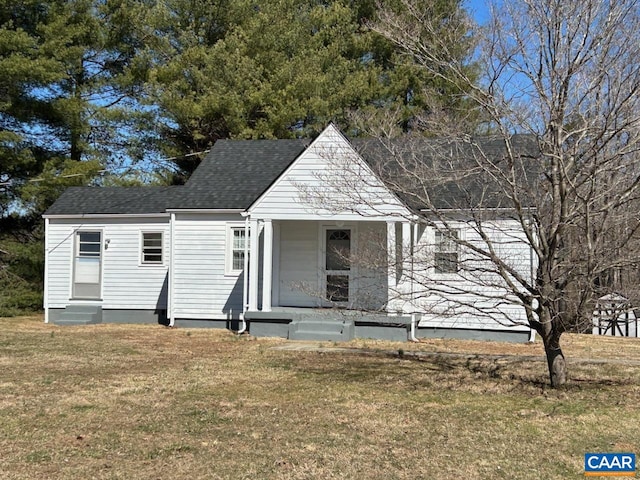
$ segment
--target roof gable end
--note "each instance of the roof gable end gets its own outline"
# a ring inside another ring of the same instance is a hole
[[[334,220],[353,220],[365,218],[380,219],[409,215],[408,210],[374,173],[368,165],[334,124],[330,124],[288,167],[282,174],[248,209],[249,213],[258,217],[271,218],[326,218],[330,217]]]

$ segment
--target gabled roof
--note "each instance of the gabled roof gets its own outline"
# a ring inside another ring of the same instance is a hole
[[[183,203],[172,208],[207,208],[226,209],[237,208],[246,209],[265,191],[308,146],[309,140],[292,139],[288,140],[219,140],[193,174],[184,186],[191,191]],[[198,198],[210,206],[206,207],[193,206]]]
[[[146,214],[163,213],[170,209],[212,209],[221,210],[234,209],[243,210],[249,207],[278,177],[300,154],[308,144],[309,140],[219,140],[202,162],[184,186],[159,187],[72,187],[66,190],[46,212],[45,216],[59,215],[116,214]]]
[[[509,186],[480,166],[488,160],[492,162],[492,171],[503,169],[507,177],[511,172],[504,137],[473,137],[464,142],[438,138],[410,137],[383,140],[373,139],[354,139],[351,143],[389,188],[397,194],[407,206],[417,211],[425,208],[424,201],[428,197],[436,209],[501,208],[514,206],[505,193]],[[514,171],[519,177],[516,183],[519,199],[527,203],[531,201],[530,194],[539,173],[540,165],[538,160],[540,152],[534,137],[527,135],[513,135],[510,140],[517,155]]]
[[[46,212],[45,216],[124,214],[161,214],[173,209],[246,210],[278,179],[309,145],[310,140],[219,140],[205,158],[184,186],[160,187],[72,187],[66,190]],[[451,182],[436,187],[432,193],[437,197],[439,208],[460,208],[459,203],[462,194],[487,193],[485,178],[470,176],[462,184]],[[353,140],[352,144],[374,171],[393,175],[396,167],[393,159],[377,140]],[[476,142],[487,156],[498,159],[504,155],[504,143],[496,139],[483,139]],[[419,139],[408,152],[422,151],[422,160],[430,163],[429,152],[434,152],[434,145],[441,141],[430,139]],[[515,142],[518,147],[528,151],[536,148],[531,141],[524,137]],[[415,199],[396,191],[409,208],[421,209]],[[456,147],[459,159],[472,154],[471,147],[463,145]],[[484,202],[483,206],[499,205],[500,201],[494,187],[496,197],[490,202]],[[404,139],[391,142],[401,153]],[[388,187],[394,190],[391,182]]]

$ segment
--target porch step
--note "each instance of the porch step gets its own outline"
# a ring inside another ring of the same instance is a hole
[[[59,318],[53,322],[57,325],[66,326],[82,325],[97,324],[102,323],[102,310],[101,306],[85,305],[68,305],[61,313]]]
[[[307,340],[330,341],[348,341],[354,338],[355,333],[355,329],[353,320],[345,318],[334,319],[322,319],[315,316],[302,316],[293,320],[289,325],[288,338],[292,340]]]

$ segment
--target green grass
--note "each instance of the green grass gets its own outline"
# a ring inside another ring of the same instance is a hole
[[[583,454],[594,451],[640,451],[640,341],[573,335],[563,338],[572,380],[564,389],[549,390],[541,346],[436,340],[415,344],[355,340],[339,351],[291,351],[272,348],[292,344],[278,339],[237,338],[225,331],[172,329],[155,326],[102,325],[64,328],[43,324],[40,317],[0,319],[0,477],[9,479],[60,478],[95,478],[330,479],[334,478],[437,479],[552,479],[583,478]],[[315,343],[310,346],[342,347]]]

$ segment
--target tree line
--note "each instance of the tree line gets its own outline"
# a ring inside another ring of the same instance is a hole
[[[38,308],[42,271],[42,229],[40,215],[68,185],[132,185],[146,183],[176,184],[183,183],[215,141],[224,138],[249,139],[311,137],[332,120],[351,136],[362,134],[356,117],[376,118],[394,112],[408,131],[414,118],[428,111],[437,97],[439,107],[457,108],[463,101],[456,89],[427,72],[389,40],[368,28],[379,7],[371,0],[335,1],[301,0],[258,1],[250,0],[1,0],[0,5],[0,273],[0,306]],[[460,0],[437,0],[444,20],[462,12]],[[469,54],[462,33],[457,48],[461,59]],[[28,294],[16,295],[16,285],[21,285]],[[400,1],[393,3],[396,10],[405,8]]]

